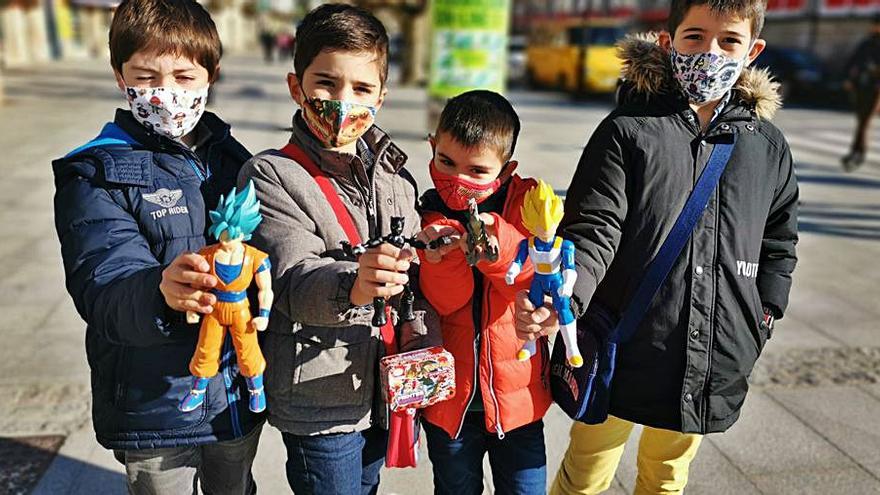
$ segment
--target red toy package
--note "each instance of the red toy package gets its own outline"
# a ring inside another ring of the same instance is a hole
[[[380,362],[380,374],[384,399],[394,411],[423,408],[453,397],[455,393],[455,376],[453,355],[439,346],[383,357]]]

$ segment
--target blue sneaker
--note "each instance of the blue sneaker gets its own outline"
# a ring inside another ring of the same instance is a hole
[[[198,408],[204,403],[207,385],[211,379],[208,378],[193,377],[193,384],[190,391],[181,401],[179,405],[179,410],[183,412],[191,412]]]
[[[249,390],[249,411],[256,413],[263,412],[266,408],[266,401],[263,384],[263,375],[261,374],[251,378],[246,378],[248,390]]]

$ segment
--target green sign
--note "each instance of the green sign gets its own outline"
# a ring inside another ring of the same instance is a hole
[[[447,98],[472,89],[486,89],[501,92],[505,89],[510,0],[433,0],[431,13],[432,25],[432,52],[429,91],[432,97]]]

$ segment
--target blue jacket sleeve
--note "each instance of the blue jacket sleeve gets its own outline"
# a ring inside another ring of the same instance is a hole
[[[98,187],[85,177],[74,175],[63,181],[56,180],[56,192],[54,201],[56,230],[60,240],[67,287],[77,310],[92,331],[96,331],[107,340],[118,345],[147,346],[168,343],[172,320],[180,319],[167,307],[159,290],[163,267],[152,253],[134,218],[123,207],[123,194],[121,190]]]

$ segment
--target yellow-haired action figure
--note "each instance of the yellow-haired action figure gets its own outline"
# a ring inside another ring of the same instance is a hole
[[[508,285],[512,285],[527,259],[531,259],[535,269],[535,274],[530,287],[529,299],[536,308],[544,304],[544,295],[551,295],[554,309],[556,310],[569,364],[573,367],[582,367],[583,360],[577,345],[575,317],[570,307],[570,299],[577,276],[574,261],[575,248],[573,243],[555,235],[563,214],[562,201],[548,184],[540,180],[537,186],[533,187],[525,194],[522,209],[522,223],[533,236],[521,241],[517,256],[509,268],[505,278]],[[523,361],[528,359],[536,353],[535,341],[526,343],[518,354],[518,359]]]

